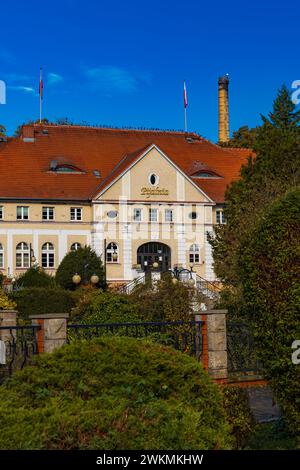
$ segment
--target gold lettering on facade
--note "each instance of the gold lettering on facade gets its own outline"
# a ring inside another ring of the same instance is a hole
[[[162,188],[163,189],[157,188],[148,188],[145,187],[141,188],[141,195],[149,197],[152,196],[165,196],[169,195],[169,190]]]

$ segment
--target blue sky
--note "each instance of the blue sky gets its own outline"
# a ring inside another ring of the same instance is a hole
[[[253,0],[247,3],[227,0],[209,2],[200,0],[106,1],[52,0],[48,2],[33,0],[19,1],[1,3],[0,12],[0,80],[5,80],[7,87],[7,105],[0,105],[0,121],[11,135],[17,125],[29,119],[37,119],[39,114],[38,82],[40,64],[44,68],[44,116],[51,120],[66,116],[75,121],[116,126],[136,126],[172,129],[183,129],[183,78],[187,81],[188,104],[188,127],[213,141],[217,141],[217,78],[224,73],[230,73],[230,95],[231,131],[245,124],[253,126],[260,122],[260,113],[266,114],[270,109],[277,90],[284,81],[289,87],[293,81],[300,78],[298,54],[300,10],[300,4],[293,1]]]

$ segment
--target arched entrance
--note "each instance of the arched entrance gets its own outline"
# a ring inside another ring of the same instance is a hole
[[[150,270],[154,262],[157,262],[159,265],[159,271],[167,271],[171,266],[171,251],[170,247],[162,243],[158,242],[150,242],[142,245],[138,248],[137,253],[137,263],[140,264],[142,269],[146,272]]]

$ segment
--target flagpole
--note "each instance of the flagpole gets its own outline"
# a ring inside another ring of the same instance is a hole
[[[187,132],[187,103],[188,105],[187,96],[186,86],[186,82],[185,79],[183,84],[184,86],[183,92],[184,91],[183,95],[184,101],[184,128],[186,134]]]
[[[40,77],[39,88],[40,104],[40,114],[39,121],[41,125],[42,119],[42,67],[40,67]]]

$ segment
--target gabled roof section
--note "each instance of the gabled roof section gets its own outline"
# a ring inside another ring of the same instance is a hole
[[[8,139],[0,144],[0,199],[38,199],[90,201],[95,192],[102,188],[134,162],[153,144],[162,152],[206,194],[216,202],[222,202],[227,185],[239,178],[241,166],[253,152],[247,149],[230,149],[220,147],[193,133],[116,129],[58,125],[36,125],[24,126],[21,137]],[[217,179],[191,178],[190,169],[195,161],[207,166],[222,178]],[[52,160],[57,160],[58,155],[65,157],[64,163],[69,163],[78,169],[82,169],[84,173],[75,172],[66,174],[48,171]],[[101,176],[96,177],[94,173],[96,168]]]
[[[109,187],[117,181],[138,162],[146,156],[152,149],[156,149],[163,158],[164,158],[192,184],[208,201],[213,202],[213,201],[199,186],[195,185],[192,179],[173,161],[158,148],[155,144],[151,144],[143,149],[137,151],[124,157],[121,161],[115,168],[109,176],[107,180],[100,184],[98,190],[95,194],[93,199],[95,199],[105,192]]]

